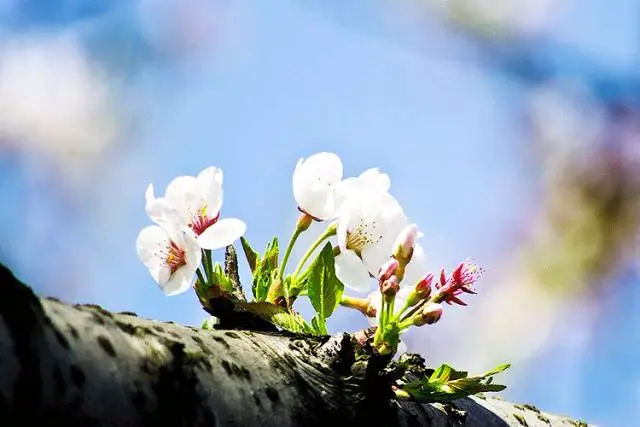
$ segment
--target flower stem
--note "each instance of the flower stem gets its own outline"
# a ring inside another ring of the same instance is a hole
[[[402,316],[404,313],[409,307],[409,302],[407,299],[404,304],[400,310],[394,315],[393,316],[393,321],[399,321]]]
[[[336,234],[337,224],[333,223],[327,228],[323,234],[318,237],[318,238],[311,246],[304,255],[298,264],[297,267],[292,276],[291,284],[294,284],[303,267],[306,262],[311,256],[316,249],[327,239],[332,236]]]
[[[284,277],[285,269],[287,264],[293,248],[298,238],[303,231],[297,227],[290,239],[287,247],[285,251],[282,263],[280,267],[279,273],[279,277],[282,278]]]
[[[428,302],[430,302],[433,300],[430,298],[422,300],[417,304],[408,312],[402,316],[399,320],[401,322],[406,320],[411,317],[421,308]]]

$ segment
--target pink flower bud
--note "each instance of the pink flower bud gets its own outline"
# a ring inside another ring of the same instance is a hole
[[[419,234],[419,230],[417,224],[410,224],[401,231],[395,243],[394,257],[406,264],[411,260],[414,248]]]
[[[427,273],[416,285],[416,293],[419,295],[420,299],[424,299],[428,298],[431,292],[431,287],[434,277],[433,273]]]
[[[399,266],[399,262],[394,258],[390,258],[380,269],[378,273],[378,279],[382,282],[386,280],[395,275],[396,271],[397,271]]]
[[[384,281],[380,282],[380,290],[382,294],[386,297],[390,297],[396,295],[400,288],[398,280],[396,276],[392,276]]]

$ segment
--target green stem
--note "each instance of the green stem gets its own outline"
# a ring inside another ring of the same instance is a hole
[[[300,273],[303,267],[306,262],[311,256],[316,249],[327,239],[332,236],[336,234],[337,223],[332,223],[325,231],[311,246],[304,255],[298,264],[296,269],[293,273],[291,283],[295,283],[297,277]]]
[[[396,322],[400,320],[400,319],[404,313],[409,307],[409,302],[407,299],[404,304],[400,310],[394,316],[393,314],[392,320]]]
[[[291,237],[285,252],[281,266],[279,272],[279,277],[282,278],[284,277],[285,269],[295,243],[303,230],[297,228],[294,232]]]
[[[387,323],[389,323],[393,321],[393,316],[395,300],[395,294],[388,303],[387,306]]]
[[[201,283],[203,285],[207,284],[207,280],[206,282],[201,271],[199,267],[197,270],[196,268],[196,274],[197,272],[198,279]]]
[[[401,322],[411,317],[421,308],[427,303],[432,301],[431,297],[428,299],[422,300],[417,304],[408,312],[403,316],[400,319]]]

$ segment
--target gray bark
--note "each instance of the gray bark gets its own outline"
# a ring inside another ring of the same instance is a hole
[[[331,337],[311,337],[271,331],[229,330],[204,331],[198,328],[143,319],[132,313],[111,313],[95,305],[71,305],[49,298],[40,299],[0,264],[0,425],[7,426],[47,422],[53,425],[155,426],[325,426],[358,425],[383,426],[569,426],[584,425],[569,419],[541,412],[534,407],[514,405],[494,397],[461,399],[453,405],[424,404],[394,400],[388,381],[370,369],[354,371],[354,350],[349,335],[341,334]]]

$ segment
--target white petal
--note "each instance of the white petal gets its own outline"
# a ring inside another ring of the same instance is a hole
[[[336,275],[341,282],[347,287],[358,292],[367,292],[371,287],[371,278],[362,261],[354,251],[350,250],[345,250],[335,257],[335,267]]]
[[[193,280],[195,272],[201,261],[201,252],[193,233],[187,229],[180,230],[153,225],[146,227],[140,232],[136,243],[138,256],[149,270],[151,275],[166,295],[174,295],[188,290]],[[166,261],[166,259],[171,241],[177,246],[185,251],[186,265],[182,266],[172,275]]]
[[[340,248],[342,252],[347,250],[346,243],[347,245],[347,237],[349,217],[345,216],[339,219],[336,229],[336,235],[339,249]]]
[[[195,235],[192,230],[186,228],[174,229],[167,229],[169,235],[177,246],[185,252],[185,264],[176,270],[173,275],[168,276],[165,280],[160,280],[159,285],[163,291],[167,296],[173,296],[188,291],[191,287],[195,279],[197,269],[201,262],[202,252]]]
[[[223,201],[223,191],[222,187],[223,179],[223,172],[221,169],[214,167],[210,167],[205,169],[196,177],[199,185],[201,194],[207,206],[207,216],[215,217],[222,207]]]
[[[238,219],[230,218],[224,218],[206,229],[198,238],[201,247],[205,249],[217,249],[225,247],[231,244],[242,236],[246,231],[246,226],[244,222]]]
[[[189,290],[192,286],[195,280],[195,270],[187,270],[183,267],[177,271],[165,282],[161,286],[162,290],[166,296],[174,296],[185,292]]]
[[[379,192],[388,192],[390,188],[390,179],[388,175],[380,172],[378,168],[371,168],[362,173],[358,178],[362,182],[367,186],[372,189]]]
[[[299,207],[314,217],[325,220],[334,218],[336,214],[335,194],[337,185],[339,184],[342,178],[343,169],[341,160],[338,156],[332,153],[318,153],[305,160],[300,159],[297,164],[293,176],[293,189],[294,197]]]
[[[163,228],[156,225],[148,226],[141,230],[137,238],[136,245],[137,253],[139,258],[142,262],[149,270],[151,275],[155,281],[159,283],[169,275],[169,269],[166,265],[165,260],[166,252],[170,244],[170,238]]]
[[[155,198],[153,185],[149,184],[145,193],[145,211],[152,221],[156,222],[160,222],[164,220],[164,212],[163,205]]]
[[[402,286],[413,287],[427,272],[427,260],[424,248],[421,244],[416,244],[413,253],[411,260],[405,268],[404,278],[402,282]]]
[[[180,176],[171,181],[167,187],[165,197],[168,203],[179,212],[185,223],[190,223],[193,217],[202,207],[204,203],[199,184],[196,178],[192,176]]]
[[[165,198],[155,198],[153,191],[153,186],[149,185],[145,194],[146,203],[145,206],[145,211],[152,221],[158,224],[163,224],[169,222],[177,226],[186,225],[187,223],[180,213],[174,208],[173,208]]]

